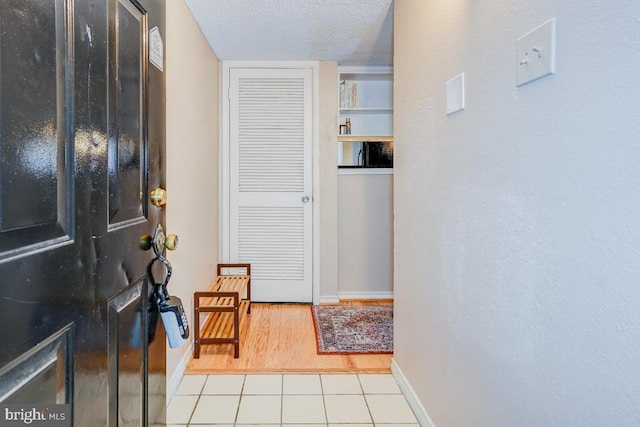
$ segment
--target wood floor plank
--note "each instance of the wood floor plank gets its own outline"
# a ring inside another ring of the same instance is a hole
[[[184,374],[233,373],[327,373],[348,372],[371,373],[389,373],[392,355],[388,354],[360,355],[317,355],[316,340],[310,306],[293,304],[268,304],[252,303],[252,314],[243,319],[240,334],[240,358],[233,359],[233,346],[229,344],[205,345],[201,348],[200,359],[191,359]],[[367,300],[340,302],[345,305],[393,305],[391,300],[371,301]]]

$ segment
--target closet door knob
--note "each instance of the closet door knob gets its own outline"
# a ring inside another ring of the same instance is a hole
[[[307,195],[303,196],[302,197],[301,199],[302,203],[308,203],[310,199],[309,196],[305,196]]]

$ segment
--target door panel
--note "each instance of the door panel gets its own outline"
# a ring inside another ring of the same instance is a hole
[[[109,302],[108,324],[109,336],[109,371],[110,383],[119,386],[110,388],[109,403],[111,409],[110,414],[117,413],[117,417],[112,417],[109,421],[109,426],[139,426],[144,425],[143,409],[144,405],[144,393],[145,347],[142,342],[145,335],[146,321],[146,315],[142,315],[148,307],[143,298],[146,289],[145,280],[129,288],[113,298]]]
[[[69,34],[62,1],[23,2],[18,0],[9,0],[0,4],[0,77],[0,92],[2,96],[0,107],[0,154],[3,166],[0,175],[0,259],[69,239],[72,220],[68,207],[74,200],[69,200],[72,171],[69,160],[70,148],[65,113],[65,105],[70,95],[70,87],[67,83],[68,64],[67,43]]]
[[[241,69],[231,68],[230,73],[230,204],[230,252],[228,260],[232,262],[247,262],[252,264],[252,299],[256,301],[287,302],[312,302],[311,259],[311,228],[312,90],[312,73],[310,69]]]
[[[35,402],[56,403],[62,404],[69,402],[70,388],[70,376],[72,355],[71,350],[71,328],[67,327],[44,341],[37,347],[27,352],[7,366],[2,369],[3,375],[0,385],[0,401],[9,404],[26,404]]]
[[[253,266],[260,272],[252,275],[257,280],[288,280],[300,281],[304,280],[304,242],[304,207],[285,208],[277,207],[261,207],[243,206],[238,209],[238,259],[245,260],[255,260]]]
[[[149,204],[148,189],[165,185],[162,160],[164,148],[164,76],[161,71],[147,69],[147,34],[151,25],[164,29],[164,1],[152,0],[107,0],[85,1],[59,0],[4,0],[0,1],[0,265],[0,339],[4,343],[0,355],[0,403],[71,404],[75,425],[165,425],[165,335],[150,309],[150,289],[145,270],[153,254],[138,249],[138,238],[165,220],[162,210]],[[155,328],[155,339],[150,341],[149,330]]]
[[[109,113],[110,118],[109,159],[109,217],[111,226],[128,222],[144,219],[145,214],[144,210],[145,204],[141,197],[146,191],[145,161],[146,153],[144,130],[142,118],[145,113],[144,109],[146,70],[146,65],[142,60],[145,54],[143,39],[147,31],[146,16],[129,0],[119,0],[112,20],[115,22],[116,38],[111,48],[110,57],[115,59],[115,67],[110,68],[113,84],[110,89],[111,109]]]

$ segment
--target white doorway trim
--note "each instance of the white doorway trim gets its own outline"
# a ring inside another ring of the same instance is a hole
[[[320,275],[318,270],[319,262],[319,198],[317,197],[320,177],[319,172],[320,151],[319,146],[319,61],[221,61],[220,102],[221,119],[220,130],[220,150],[219,209],[220,213],[219,236],[219,252],[222,256],[221,262],[231,262],[232,260],[224,259],[230,252],[229,228],[230,220],[230,190],[229,175],[230,149],[229,145],[230,137],[229,129],[230,121],[229,100],[230,68],[240,68],[311,69],[312,75],[312,115],[313,119],[312,152],[312,196],[314,200],[312,207],[312,280],[313,304],[319,304],[320,298],[319,279]]]

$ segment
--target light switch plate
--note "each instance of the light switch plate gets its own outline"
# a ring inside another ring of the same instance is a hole
[[[464,77],[464,73],[462,73],[447,82],[446,87],[446,114],[450,115],[456,112],[463,110],[465,106]]]
[[[540,26],[518,39],[516,48],[517,52],[516,61],[516,86],[521,86],[551,74],[555,73],[555,65],[556,25],[556,19],[554,17]]]

